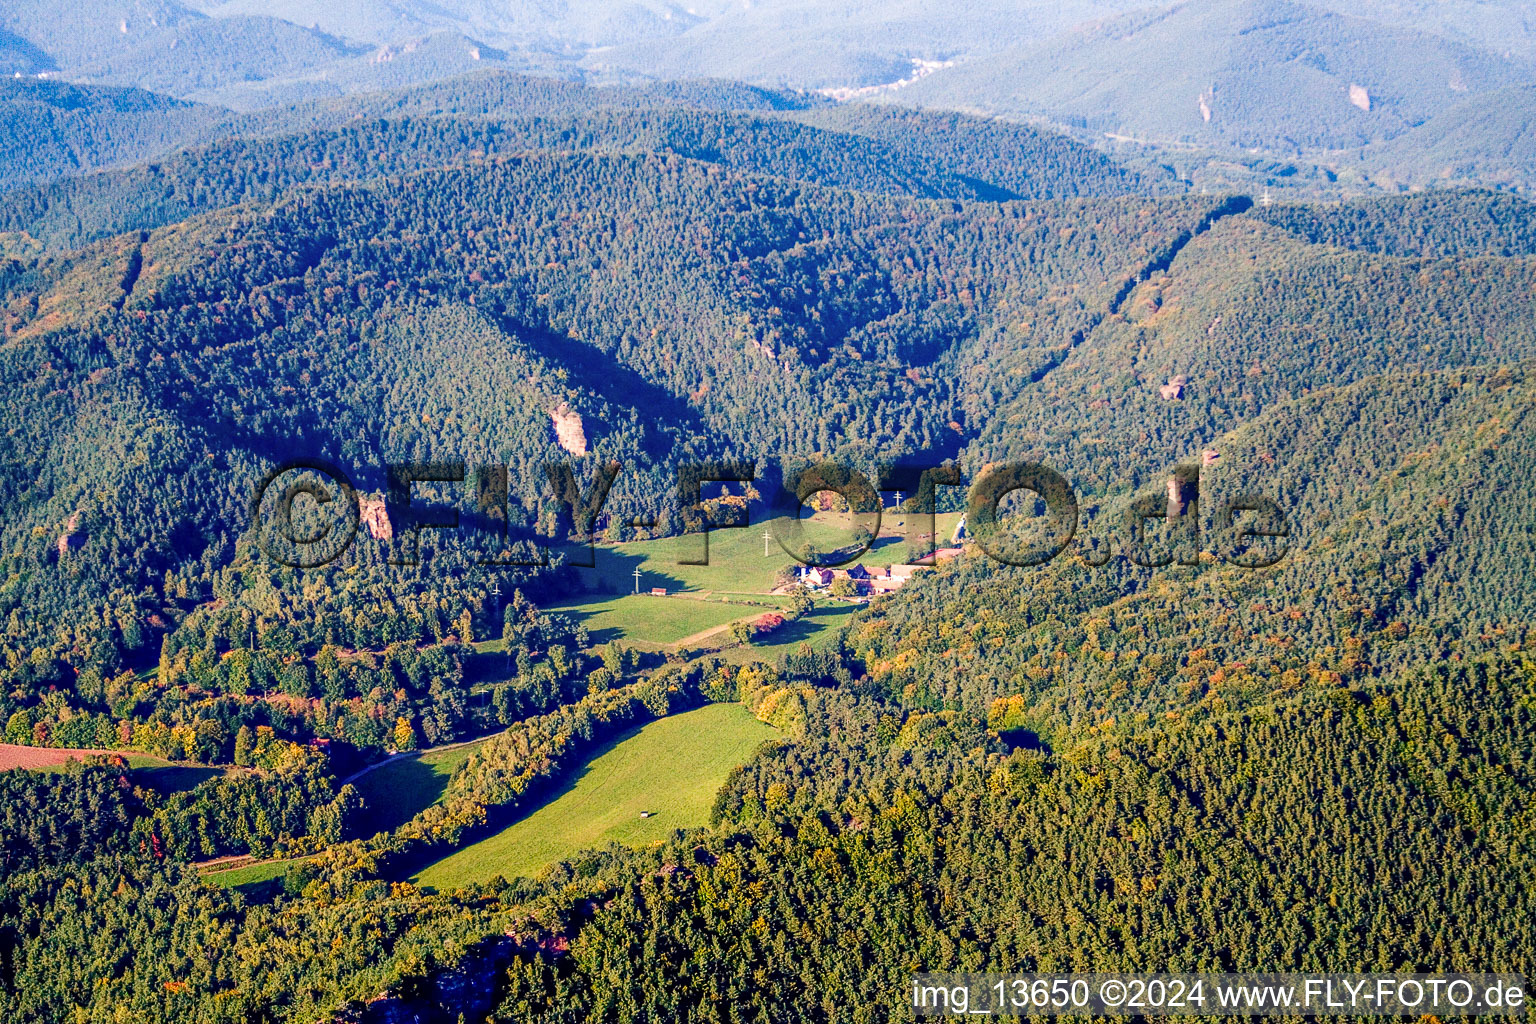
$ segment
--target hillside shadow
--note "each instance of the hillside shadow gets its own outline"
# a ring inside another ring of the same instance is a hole
[[[1000,738],[1012,748],[1047,753],[1051,753],[1052,749],[1048,742],[1037,733],[1028,728],[1018,728],[1002,730],[999,734]]]
[[[575,567],[578,578],[588,590],[570,595],[562,600],[577,601],[589,596],[594,598],[633,595],[635,586],[634,571],[640,569],[639,592],[645,594],[655,587],[665,588],[669,594],[691,592],[695,589],[686,581],[679,577],[646,564],[646,556],[629,553],[617,548],[607,547],[599,550],[595,560],[599,563],[594,567]]]
[[[164,765],[160,766],[148,766],[131,769],[130,776],[134,783],[168,794],[189,790],[206,781],[224,774],[224,769],[190,765]]]
[[[464,675],[465,682],[469,687],[490,683],[507,682],[516,677],[516,666],[512,655],[503,650],[487,651],[476,650],[463,655]]]
[[[783,647],[792,647],[801,643],[807,643],[843,623],[856,607],[852,605],[836,606],[819,604],[800,618],[787,623],[767,636],[766,642],[756,645],[765,650]]]
[[[362,777],[356,784],[366,802],[370,833],[394,831],[441,798],[447,787],[448,777],[438,772],[418,758],[407,758],[390,764]]]
[[[622,640],[625,635],[623,630],[617,627],[593,628],[588,627],[588,636],[591,644],[596,645]],[[572,618],[579,624],[584,625],[598,613],[582,609],[568,609],[561,609],[560,614],[566,615]]]
[[[868,554],[874,554],[893,547],[904,547],[907,542],[905,537],[898,535],[885,535],[880,537],[872,544]]]
[[[526,793],[521,807],[510,809],[488,808],[484,825],[466,832],[461,842],[450,852],[432,851],[400,858],[391,862],[386,873],[391,880],[405,882],[432,865],[493,837],[522,822],[546,806],[573,792],[578,784],[592,769],[595,762],[616,747],[637,735],[650,721],[646,721],[622,730],[591,748],[579,765],[553,778],[536,782]],[[436,891],[434,887],[425,886],[426,891]]]
[[[652,416],[652,422],[642,425],[641,450],[652,459],[664,459],[674,450],[677,436],[699,436],[707,433],[707,428],[697,413],[684,399],[649,380],[631,366],[592,345],[564,335],[556,335],[539,326],[509,317],[497,317],[502,330],[521,340],[536,354],[568,372],[570,384],[616,405],[627,405],[636,410],[644,410]]]

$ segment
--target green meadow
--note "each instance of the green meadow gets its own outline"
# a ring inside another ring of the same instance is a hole
[[[748,646],[729,647],[718,654],[722,659],[735,665],[757,660],[776,664],[780,655],[795,650],[803,644],[817,650],[831,639],[835,631],[847,622],[860,606],[850,603],[822,600],[806,615]]]
[[[640,569],[639,587],[643,593],[657,586],[672,592],[768,593],[778,570],[798,563],[773,540],[762,537],[771,524],[755,523],[745,528],[712,530],[708,535],[708,565],[688,565],[681,562],[704,558],[704,537],[696,534],[595,547],[595,567],[576,570],[590,587],[613,593],[631,594],[635,587],[634,570]],[[880,533],[871,548],[855,560],[869,567],[882,567],[908,560],[905,524],[910,517],[884,514]],[[829,549],[849,543],[853,537],[852,520],[847,514],[821,513],[801,521],[808,540]],[[956,512],[936,515],[938,547],[946,546],[959,517]]]
[[[662,839],[674,830],[704,825],[714,798],[731,769],[745,762],[758,745],[778,734],[738,704],[715,704],[655,721],[606,742],[586,764],[572,773],[548,801],[498,833],[424,868],[411,881],[443,891],[500,877],[533,876],[549,864],[589,849],[615,843],[637,846]]]
[[[204,881],[238,891],[250,900],[258,902],[269,902],[282,890],[284,877],[292,866],[308,861],[309,857],[259,861],[221,870],[206,872],[201,876]]]
[[[130,754],[125,757],[129,770],[128,774],[133,783],[167,794],[193,789],[202,782],[223,774],[226,769],[194,764],[177,764],[148,754]],[[68,770],[71,764],[76,762],[67,761],[61,763],[42,766],[35,770],[47,772],[60,772]]]
[[[369,828],[362,830],[370,833],[392,831],[443,798],[449,778],[485,740],[481,739],[460,745],[426,751],[389,761],[362,775],[353,782],[363,799]]]
[[[290,867],[299,860],[267,860],[218,871],[206,872],[202,877],[207,881],[229,888],[240,888],[251,887],[282,878]]]
[[[758,523],[746,528],[710,531],[707,565],[682,564],[705,557],[702,534],[596,546],[593,567],[577,570],[590,592],[549,605],[548,610],[576,617],[586,626],[595,644],[615,640],[656,649],[704,639],[699,635],[744,618],[754,618],[784,603],[770,594],[780,570],[797,564],[772,538],[764,539],[768,524]],[[761,652],[772,652],[816,639],[852,612],[848,606],[822,604],[805,622],[796,624],[757,649]],[[879,537],[856,561],[874,569],[905,561],[909,556],[905,527],[906,516],[885,515]],[[847,514],[820,513],[802,521],[808,538],[829,549],[850,542],[852,519]],[[946,545],[958,519],[958,514],[936,515],[938,546]],[[487,652],[499,649],[499,641],[476,646]],[[652,596],[652,588],[665,589],[667,597]]]
[[[745,617],[755,618],[783,606],[779,600],[765,595],[712,595],[708,598],[685,596],[659,597],[644,594],[601,598],[551,605],[545,610],[570,616],[585,624],[594,644],[617,639],[660,646],[671,645]]]
[[[173,764],[153,758],[129,757],[130,776],[135,783],[169,794],[193,789],[201,783],[224,773],[224,769],[198,765]]]

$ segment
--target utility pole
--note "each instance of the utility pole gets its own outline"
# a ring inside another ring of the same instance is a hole
[[[634,587],[634,593],[638,596],[639,590],[639,585],[641,574],[641,572],[637,565],[633,574],[635,582]]]

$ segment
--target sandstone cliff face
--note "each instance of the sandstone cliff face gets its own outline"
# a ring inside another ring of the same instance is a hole
[[[359,510],[361,523],[368,531],[371,537],[378,540],[389,540],[393,537],[392,525],[387,513],[387,508],[384,500],[359,494]]]
[[[1371,100],[1368,90],[1364,87],[1353,83],[1348,87],[1349,103],[1368,113],[1371,109]]]
[[[563,402],[550,413],[557,440],[562,448],[573,455],[582,456],[586,454],[588,449],[582,420],[579,414],[569,407],[567,403]]]
[[[80,533],[81,512],[77,511],[70,516],[57,540],[57,553],[61,558],[73,548],[81,546],[85,539]]]

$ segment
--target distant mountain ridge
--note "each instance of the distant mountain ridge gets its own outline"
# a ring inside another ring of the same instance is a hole
[[[89,171],[100,167],[136,162],[166,151],[217,137],[226,112],[133,88],[78,86],[61,82],[24,79],[0,82],[0,189]]]
[[[481,70],[514,71],[598,84],[730,80],[755,88],[809,90],[829,97],[962,111],[1062,126],[1103,147],[1141,146],[1143,167],[1178,164],[1183,178],[1223,189],[1278,182],[1289,160],[1308,162],[1297,178],[1326,191],[1341,173],[1349,188],[1467,184],[1526,189],[1536,183],[1536,164],[1523,141],[1530,99],[1521,89],[1536,79],[1536,19],[1508,0],[1363,0],[1357,8],[1336,0],[1195,0],[1149,9],[1136,0],[1066,0],[1048,8],[975,0],[960,17],[937,0],[764,0],[748,5],[716,0],[683,6],[664,0],[586,0],[508,4],[477,0],[348,0],[335,4],[306,0],[110,0],[81,9],[67,0],[17,0],[0,11],[0,75],[57,77],[74,83],[127,86],[243,111],[269,111],[442,82]],[[1273,169],[1224,170],[1222,151],[1278,162]],[[1422,128],[1424,140],[1394,144]]]
[[[1471,97],[1531,81],[1536,64],[1495,55],[1464,44],[1284,0],[1199,0],[1164,9],[1127,15],[1079,29],[1068,37],[1016,49],[940,71],[902,91],[902,101],[994,114],[1044,116],[1096,132],[1123,134],[1149,140],[1299,151],[1348,149],[1394,138]]]
[[[71,80],[110,85],[130,85],[181,96],[234,81],[274,76],[361,53],[362,47],[273,17],[255,15],[216,20],[167,0],[111,0],[83,7],[60,0],[16,0],[0,10],[0,30],[23,40]],[[27,73],[20,67],[0,67],[0,71]]]
[[[940,113],[868,107],[789,109],[796,97],[699,83],[669,87],[596,89],[553,80],[489,74],[420,89],[302,107],[297,112],[208,121],[207,108],[184,104],[188,136],[231,136],[207,146],[162,156],[152,163],[36,183],[0,197],[0,231],[24,232],[53,246],[70,246],[125,231],[157,227],[199,212],[270,197],[294,185],[370,180],[427,169],[488,162],[527,152],[664,153],[742,172],[892,196],[997,201],[1183,191],[1170,177],[1128,170],[1090,148],[1052,132]],[[24,182],[31,162],[20,152],[0,166],[0,181]],[[105,90],[27,82],[17,93],[71,90],[90,97]],[[7,87],[0,82],[0,122],[9,109],[18,120],[32,107],[6,100]],[[97,153],[101,165],[135,163],[127,149]],[[86,158],[71,153],[56,160],[60,174]],[[148,154],[150,139],[141,139],[140,160]],[[325,127],[296,131],[299,125],[317,122]]]
[[[168,0],[114,0],[82,10],[64,0],[21,0],[0,10],[0,73],[8,76],[50,74],[78,83],[137,87],[174,96],[243,109],[278,106],[358,92],[392,89],[463,74],[479,66],[532,67],[538,60],[510,54],[458,33],[438,29],[411,36],[394,33],[384,43],[360,42],[278,17],[259,8],[215,17]]]

